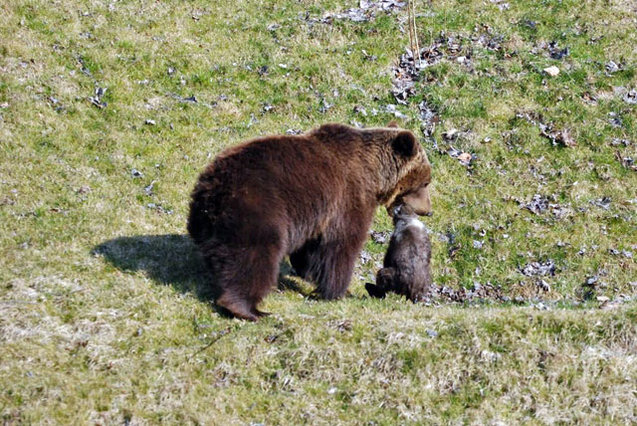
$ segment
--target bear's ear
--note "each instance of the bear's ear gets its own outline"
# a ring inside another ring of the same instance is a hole
[[[392,142],[392,149],[400,155],[408,158],[413,156],[416,154],[417,142],[414,135],[408,131],[400,131],[397,135]]]
[[[389,128],[398,128],[398,123],[395,121],[393,120],[389,122],[387,126]]]

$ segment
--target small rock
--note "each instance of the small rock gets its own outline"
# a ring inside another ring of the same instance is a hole
[[[434,338],[438,336],[438,332],[435,332],[437,331],[431,329],[427,329],[426,332],[427,333],[429,337]]]
[[[485,350],[484,350],[480,352],[480,357],[483,361],[492,362],[497,362],[502,356],[501,354]]]
[[[607,71],[608,72],[612,74],[620,70],[620,68],[618,64],[617,64],[612,60],[608,62],[605,67]]]
[[[607,114],[610,117],[608,121],[612,126],[617,127],[621,127],[623,126],[623,122],[621,116],[620,118],[616,112],[611,112]]]
[[[588,286],[595,286],[597,283],[599,279],[599,276],[595,275],[594,276],[588,277],[585,282],[585,285]]]
[[[143,173],[134,168],[131,170],[131,174],[133,178],[138,178],[143,177]]]
[[[611,299],[609,297],[605,296],[597,296],[596,299],[597,301],[602,302],[607,302]]]
[[[148,186],[144,187],[144,191],[147,196],[152,196],[153,194],[154,183],[157,181],[152,181]]]
[[[629,91],[623,96],[623,100],[627,103],[632,104],[637,104],[637,90],[634,89]]]
[[[548,75],[552,77],[553,77],[557,76],[560,72],[559,68],[558,68],[555,66],[552,66],[545,68],[543,71]]]
[[[156,124],[155,120],[150,119],[146,119],[148,120],[145,120],[145,124],[147,125],[151,125],[152,126]]]
[[[591,201],[592,204],[601,208],[605,210],[608,210],[612,201],[610,197],[605,196],[599,199]]]

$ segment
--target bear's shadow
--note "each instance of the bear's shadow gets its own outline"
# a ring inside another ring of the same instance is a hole
[[[94,247],[92,251],[93,255],[101,256],[108,262],[122,271],[131,272],[143,271],[146,275],[158,284],[169,285],[179,292],[192,294],[202,301],[212,301],[217,296],[213,289],[212,276],[208,273],[205,263],[196,246],[187,235],[174,234],[164,235],[147,235],[120,237],[106,241]],[[288,275],[292,272],[288,261],[283,261],[280,266],[280,275],[278,281],[278,290],[291,290],[296,292],[305,293]]]

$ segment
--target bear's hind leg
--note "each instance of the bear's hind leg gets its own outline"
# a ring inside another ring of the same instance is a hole
[[[253,321],[257,321],[258,317],[252,310],[256,309],[251,302],[236,292],[231,290],[224,290],[221,296],[215,301],[216,305],[228,311],[233,316],[237,318]]]
[[[257,309],[258,305],[276,283],[281,255],[280,250],[272,246],[254,246],[232,251],[223,261],[219,262],[216,275],[220,294],[214,303],[227,310],[236,317],[253,321],[268,314]]]

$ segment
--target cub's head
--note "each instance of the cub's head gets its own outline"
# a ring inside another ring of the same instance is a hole
[[[431,179],[431,167],[424,149],[420,145],[411,131],[397,129],[390,142],[391,154],[396,165],[396,183],[382,203],[387,209],[389,214],[392,215],[396,206],[403,204],[410,207],[418,215],[432,215],[429,187]]]
[[[404,204],[400,204],[392,208],[392,212],[393,222],[395,226],[400,222],[406,222],[411,220],[417,217],[414,210],[411,206]]]

